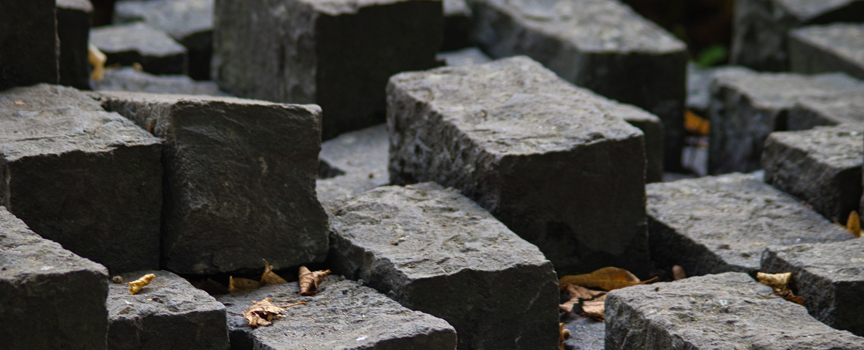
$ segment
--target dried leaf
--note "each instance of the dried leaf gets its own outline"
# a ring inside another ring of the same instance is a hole
[[[692,134],[700,136],[708,136],[710,132],[710,121],[697,115],[688,109],[685,113],[684,119],[685,129]]]
[[[757,272],[757,279],[759,279],[761,283],[769,286],[775,289],[786,290],[788,289],[787,286],[791,279],[791,272],[776,274],[772,274]]]
[[[229,276],[229,284],[228,291],[232,293],[234,292],[255,290],[261,287],[262,283],[258,281],[253,280],[244,278],[234,278],[233,276]]]
[[[684,267],[682,267],[678,265],[675,265],[672,267],[673,279],[677,281],[678,280],[684,279],[686,278],[686,274],[683,268]]]
[[[559,350],[565,350],[564,340],[565,342],[565,340],[570,338],[571,334],[569,330],[564,328],[565,323],[559,323]]]
[[[849,215],[846,226],[846,230],[857,238],[861,238],[861,234],[860,217],[856,211],[852,211]]]
[[[603,289],[609,291],[635,285],[647,283],[656,279],[656,277],[645,281],[641,281],[629,271],[614,267],[605,267],[588,274],[576,275],[570,275],[562,277],[559,281],[559,285],[562,288],[569,284],[573,284],[585,287],[598,287]]]
[[[589,290],[589,289],[579,286],[570,284],[565,287],[567,291],[570,296],[570,300],[564,303],[559,305],[560,311],[569,314],[573,309],[575,305],[585,300],[590,300],[598,296],[605,294],[607,292]]]
[[[288,282],[280,276],[273,272],[274,266],[269,264],[264,260],[265,269],[262,275],[260,282],[263,285],[271,285],[284,284]]]
[[[255,328],[261,326],[270,326],[274,320],[280,318],[285,317],[283,309],[270,303],[273,299],[266,299],[258,302],[254,302],[246,311],[243,311],[243,315],[249,326]]]
[[[122,276],[117,275],[112,277],[112,282],[115,283],[119,284],[123,283],[123,279]]]
[[[315,295],[318,291],[318,287],[325,277],[332,272],[328,269],[329,270],[311,272],[309,269],[304,266],[301,266],[298,273],[299,277],[300,295]]]
[[[13,104],[18,105],[24,105],[26,104],[22,101],[18,100],[13,102],[15,103]]]
[[[105,64],[107,61],[107,56],[103,53],[94,45],[90,44],[88,47],[88,60],[93,69],[91,73],[90,79],[96,81],[100,81],[104,78]]]
[[[583,313],[585,316],[593,318],[597,320],[604,320],[604,316],[606,293],[594,299],[583,302],[582,307]]]
[[[129,292],[133,295],[137,293],[145,286],[149,285],[154,278],[156,277],[155,274],[147,274],[134,281],[128,283],[129,287]]]

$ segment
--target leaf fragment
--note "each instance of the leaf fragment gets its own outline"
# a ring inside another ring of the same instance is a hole
[[[331,273],[331,270],[318,271],[312,272],[304,266],[300,266],[298,275],[299,277],[300,295],[315,295],[318,291],[318,287],[325,277]]]
[[[266,299],[258,302],[254,302],[247,310],[243,311],[243,315],[250,327],[255,328],[262,326],[270,326],[274,320],[285,317],[283,309],[271,303],[272,299]]]
[[[566,323],[559,323],[559,350],[565,350],[564,340],[565,342],[565,340],[570,338],[571,334],[570,330],[564,328],[565,324]]]
[[[96,81],[100,81],[104,78],[105,64],[107,61],[107,56],[103,53],[93,44],[89,44],[88,49],[88,60],[93,69],[91,73],[90,79]]]
[[[584,315],[592,318],[596,320],[600,321],[604,320],[605,310],[605,300],[607,295],[603,294],[597,298],[583,302],[582,308]]]
[[[682,267],[678,265],[674,265],[672,268],[673,278],[675,281],[679,280],[684,279],[687,277],[685,271]]]
[[[567,291],[570,296],[570,300],[564,303],[559,305],[559,310],[565,313],[571,313],[576,305],[585,300],[589,300],[593,299],[598,296],[605,294],[607,292],[589,290],[589,289],[579,286],[570,284],[565,287]]]
[[[849,215],[846,226],[846,230],[857,238],[861,238],[861,228],[860,217],[856,211],[852,211]]]
[[[615,267],[605,267],[587,274],[565,276],[559,279],[559,286],[563,289],[569,284],[573,284],[585,287],[598,287],[608,291],[618,289],[635,285],[648,283],[654,281],[656,277],[645,281],[641,281],[634,275],[627,270]]]
[[[759,279],[761,283],[770,286],[775,294],[789,301],[791,301],[800,305],[804,305],[805,298],[796,295],[788,288],[788,285],[791,280],[792,272],[772,274],[757,272],[757,279]]]
[[[156,277],[155,274],[147,274],[132,282],[128,282],[129,288],[129,292],[133,295],[137,293],[144,287],[150,284],[152,280]]]
[[[261,287],[262,283],[258,281],[253,280],[244,278],[234,278],[233,276],[229,276],[229,284],[228,291],[231,293],[243,291],[248,291],[257,289]]]
[[[273,272],[274,266],[269,264],[264,260],[265,269],[262,275],[260,282],[263,285],[271,285],[284,284],[288,282],[280,276]]]

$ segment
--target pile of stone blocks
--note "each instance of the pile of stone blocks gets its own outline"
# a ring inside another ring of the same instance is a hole
[[[120,24],[94,28],[90,31],[90,42],[108,57],[106,65],[118,64],[126,66],[136,63],[140,64],[145,71],[155,74],[187,74],[187,50],[164,32],[156,29],[145,23],[137,22],[129,24]]]
[[[789,35],[789,55],[791,71],[810,74],[841,71],[860,79],[864,79],[864,25],[858,24],[841,23],[829,25],[805,27],[791,31]]]

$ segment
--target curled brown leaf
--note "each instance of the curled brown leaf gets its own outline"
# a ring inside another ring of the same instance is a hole
[[[280,276],[273,272],[274,266],[269,264],[264,260],[265,269],[262,275],[260,282],[263,285],[271,285],[284,284],[288,282]]]
[[[247,310],[243,311],[243,315],[249,326],[255,328],[261,326],[267,326],[271,325],[273,321],[279,318],[285,317],[283,309],[271,303],[272,299],[266,299],[258,302],[254,302]]]
[[[298,274],[299,278],[300,294],[303,295],[315,295],[318,291],[318,287],[325,277],[331,273],[329,269],[327,270],[311,272],[309,269],[304,266],[301,266]]]
[[[656,279],[656,277],[645,281],[641,281],[634,275],[627,270],[615,267],[605,267],[587,274],[563,276],[559,281],[559,286],[563,289],[566,285],[571,284],[587,287],[598,287],[608,291],[612,290],[640,284],[648,283]]]

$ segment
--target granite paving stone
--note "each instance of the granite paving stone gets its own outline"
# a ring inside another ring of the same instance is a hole
[[[788,113],[788,130],[803,130],[810,129],[816,126],[827,126],[844,125],[849,128],[864,130],[864,90],[858,90],[849,92],[832,94],[828,96],[808,97],[800,100]]]
[[[158,30],[147,24],[139,22],[125,24],[119,24],[93,28],[90,32],[90,43],[94,45],[107,56],[106,65],[120,64],[128,66],[139,62],[145,71],[155,74],[187,74],[187,50],[163,31]]]
[[[811,74],[815,73],[838,72],[844,72],[859,79],[864,79],[864,24],[837,23],[829,25],[804,27],[791,31],[789,35],[789,46],[790,70],[794,72]]]

